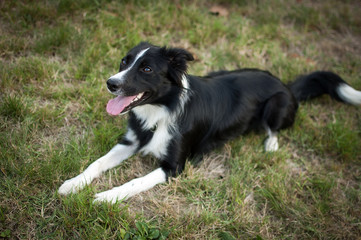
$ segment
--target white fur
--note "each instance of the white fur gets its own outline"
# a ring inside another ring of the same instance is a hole
[[[268,152],[274,152],[278,150],[279,148],[278,140],[277,136],[270,136],[272,137],[268,137],[265,142],[265,151]]]
[[[76,192],[84,188],[87,184],[91,183],[93,179],[98,177],[105,171],[118,165],[123,161],[133,155],[136,150],[138,144],[134,143],[133,145],[126,145],[118,144],[114,147],[105,155],[94,162],[82,173],[75,177],[65,181],[61,186],[58,191],[59,194],[65,195]],[[127,137],[132,138],[131,142],[135,140],[135,139],[131,136],[135,134],[131,131],[127,133]]]
[[[182,81],[181,81],[183,86],[183,90],[180,97],[180,103],[181,105],[179,110],[182,111],[183,111],[185,105],[189,98],[190,94],[189,83],[186,75],[183,75],[182,77]]]
[[[181,81],[183,86],[183,88],[188,90],[189,88],[189,83],[186,75],[184,74],[182,77]]]
[[[145,105],[138,106],[131,110],[132,111],[136,114],[137,118],[138,118],[142,121],[144,130],[148,130],[153,128],[155,126],[162,120],[167,119],[171,116],[169,112],[165,106],[160,106],[147,104]]]
[[[138,146],[138,141],[137,137],[134,132],[131,128],[128,128],[127,132],[125,136],[125,139],[129,140],[131,142],[137,146]]]
[[[149,105],[145,105],[137,107],[132,110],[141,121],[142,121],[144,130],[148,130],[156,127],[156,129],[150,142],[145,145],[140,151],[145,155],[151,153],[156,157],[159,158],[165,154],[170,140],[172,136],[170,132],[173,128],[174,119],[170,114],[166,107],[162,107],[148,104]]]
[[[166,120],[159,121],[156,131],[154,133],[152,138],[149,143],[144,146],[140,151],[141,152],[145,155],[151,153],[156,157],[159,158],[166,154],[169,143],[173,136],[174,135],[170,134],[171,129],[169,128],[170,124],[167,120],[169,119],[164,119]]]
[[[346,102],[355,105],[360,105],[361,103],[361,91],[356,90],[350,86],[346,84],[342,84],[337,88],[337,92],[340,98]]]
[[[96,194],[94,202],[110,202],[114,204],[119,200],[125,200],[137,194],[150,189],[156,185],[162,183],[166,182],[166,175],[164,171],[160,168],[159,168],[142,177],[134,179],[118,187],[114,187],[113,189]]]
[[[109,79],[114,79],[120,82],[121,83],[125,81],[125,77],[127,73],[131,70],[136,63],[149,49],[150,48],[148,48],[139,52],[136,56],[133,62],[129,67],[122,71],[110,77]]]
[[[274,152],[278,150],[279,148],[278,140],[277,135],[274,131],[273,133],[268,127],[267,129],[268,137],[265,142],[265,151],[268,152]]]

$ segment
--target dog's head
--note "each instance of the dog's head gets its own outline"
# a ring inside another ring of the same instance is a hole
[[[128,111],[135,107],[146,104],[159,104],[171,94],[180,94],[185,86],[183,86],[182,79],[187,70],[187,61],[192,61],[194,56],[184,49],[159,47],[143,42],[138,45],[129,51],[127,55],[121,60],[119,72],[108,79],[107,84],[108,90],[117,97],[109,101],[107,107],[107,112],[112,115],[117,115]]]

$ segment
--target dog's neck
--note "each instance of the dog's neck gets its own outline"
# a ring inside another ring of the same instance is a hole
[[[176,120],[173,116],[178,116],[180,112],[182,112],[186,103],[189,99],[191,92],[189,88],[189,83],[188,77],[184,74],[182,77],[182,81],[183,89],[180,96],[179,101],[179,105],[175,111],[176,112],[171,112],[166,106],[162,105],[157,105],[147,104],[140,106],[136,107],[131,110],[140,121],[142,122],[143,126],[142,126],[144,130],[152,130],[156,129],[158,125],[165,124],[171,126]]]

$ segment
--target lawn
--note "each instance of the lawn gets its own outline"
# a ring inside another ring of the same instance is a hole
[[[0,238],[9,239],[262,239],[358,239],[361,234],[361,108],[334,102],[327,96],[300,105],[295,126],[280,133],[280,151],[266,154],[263,149],[264,134],[252,134],[240,137],[206,156],[202,164],[187,163],[184,173],[166,183],[118,204],[93,204],[94,194],[143,175],[158,166],[156,159],[150,156],[134,156],[119,167],[109,171],[79,193],[64,197],[56,193],[59,186],[67,179],[80,173],[92,162],[106,153],[126,130],[126,116],[110,117],[104,107],[111,96],[104,85],[108,77],[116,73],[121,58],[132,47],[141,41],[185,48],[197,58],[190,64],[189,74],[202,75],[213,70],[252,67],[268,70],[285,82],[291,81],[298,75],[317,70],[330,70],[336,72],[355,88],[361,89],[361,6],[357,0],[313,1],[309,0],[229,1],[224,0],[176,1],[47,0],[35,1],[17,1],[3,0],[0,6]],[[211,14],[215,6],[222,9],[219,14]]]

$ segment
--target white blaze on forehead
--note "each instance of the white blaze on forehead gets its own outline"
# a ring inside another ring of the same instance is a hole
[[[125,76],[133,67],[140,58],[144,56],[144,55],[149,49],[150,48],[145,48],[147,49],[144,49],[137,54],[134,60],[130,66],[124,70],[114,75],[109,78],[110,79],[119,80],[117,81],[123,82],[125,78]]]

